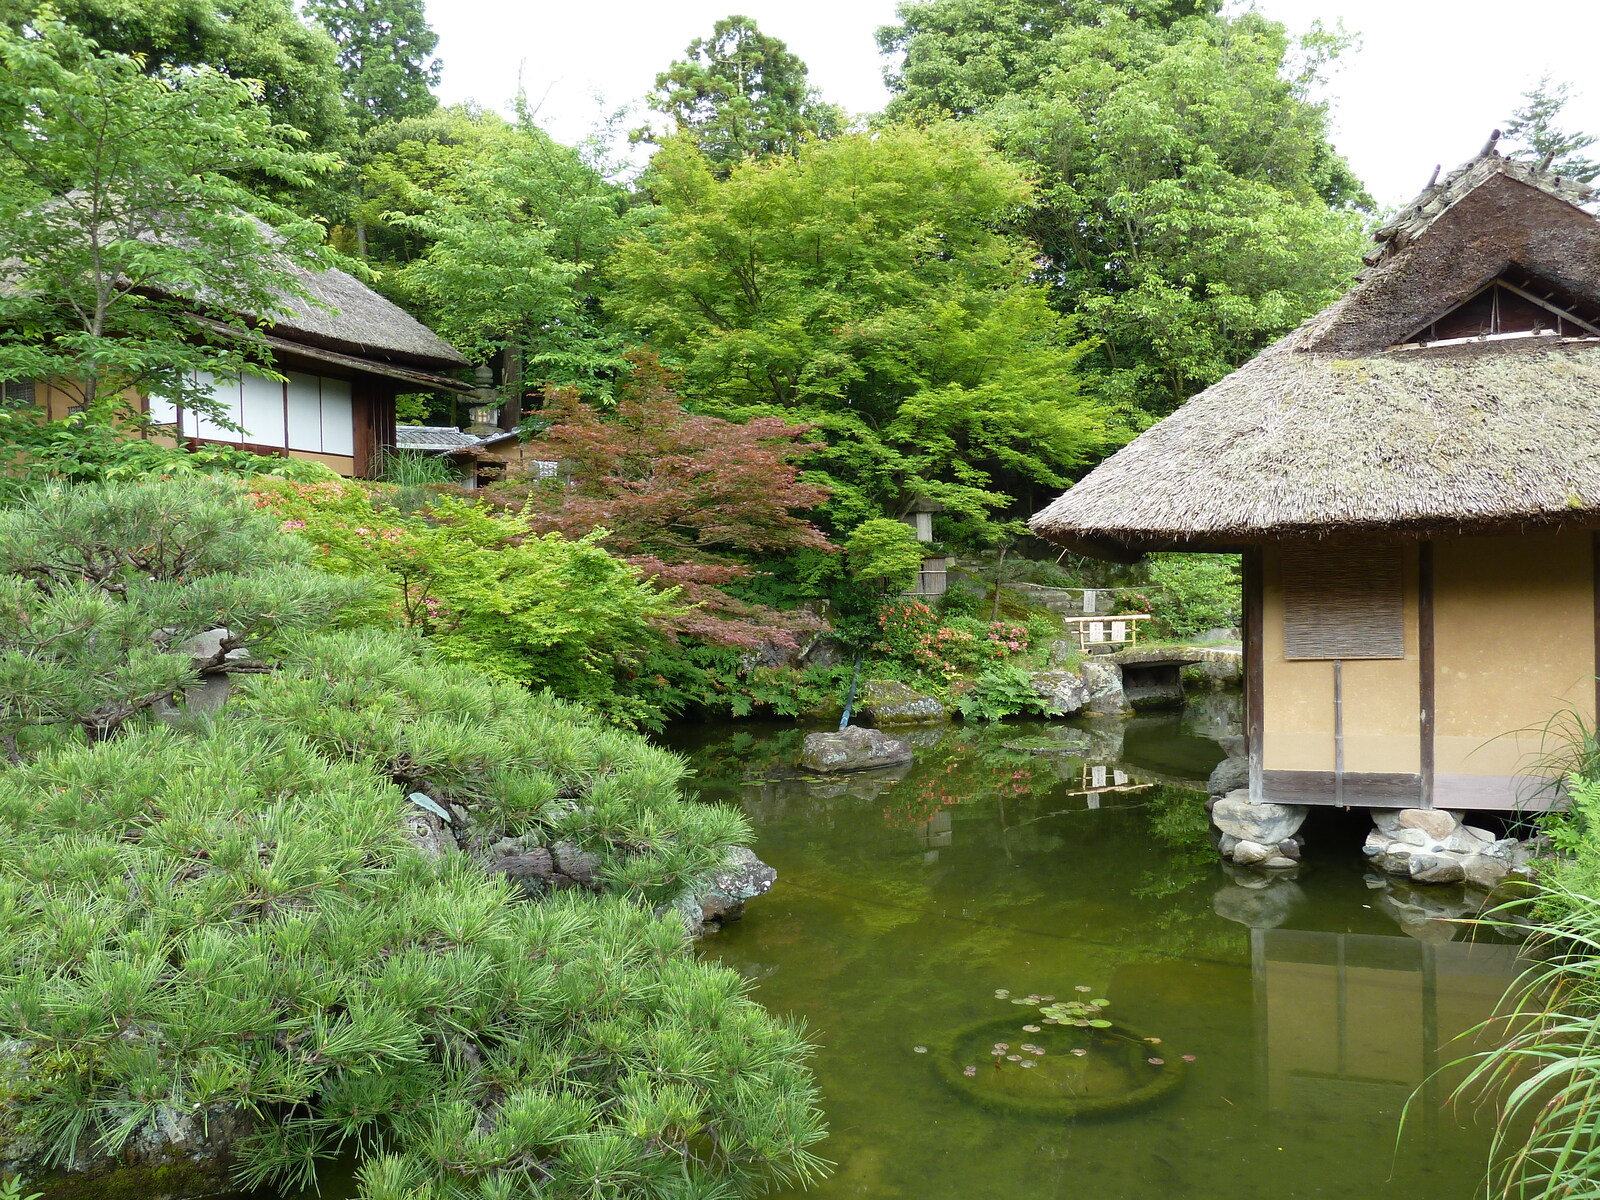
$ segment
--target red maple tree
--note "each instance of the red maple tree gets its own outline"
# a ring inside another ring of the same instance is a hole
[[[524,507],[538,531],[581,536],[600,526],[611,532],[606,548],[654,578],[661,587],[678,587],[691,610],[668,623],[668,632],[730,647],[794,649],[797,635],[818,626],[810,613],[781,611],[731,596],[724,586],[759,572],[758,562],[802,550],[833,550],[825,534],[802,515],[828,498],[827,490],[804,480],[794,461],[819,447],[802,440],[811,428],[768,417],[741,423],[686,412],[673,375],[652,352],[631,353],[633,369],[613,412],[603,413],[564,389],[547,389],[543,413],[551,422],[527,450],[539,459],[561,463],[557,479],[540,480],[521,470],[487,492],[492,501]]]

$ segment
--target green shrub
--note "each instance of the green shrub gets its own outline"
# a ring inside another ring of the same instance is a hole
[[[970,688],[960,694],[958,703],[963,719],[991,721],[1017,715],[1046,715],[1045,702],[1036,690],[1026,669],[1013,662],[998,662],[985,667],[977,676]]]
[[[1160,554],[1152,556],[1149,571],[1150,583],[1155,590],[1153,612],[1170,634],[1177,637],[1191,637],[1209,628],[1235,626],[1240,620],[1242,597],[1238,557],[1229,555],[1191,554]]]
[[[303,485],[259,481],[253,495],[257,503],[283,518],[282,526],[317,545],[325,567],[376,582],[390,598],[394,620],[427,636],[441,657],[587,705],[621,724],[649,724],[660,718],[650,705],[630,693],[626,682],[647,652],[663,643],[654,623],[679,611],[674,593],[655,590],[638,570],[606,553],[601,529],[581,539],[532,534],[527,517],[450,497],[438,497],[420,515],[378,506],[371,489],[349,480]]]
[[[408,488],[456,483],[460,474],[447,457],[436,454],[428,454],[416,451],[388,450],[382,454],[378,477],[385,482]]]
[[[976,617],[982,613],[984,606],[984,593],[982,589],[963,582],[952,581],[945,592],[940,595],[935,602],[936,608],[943,617]]]
[[[50,421],[41,407],[0,412],[0,497],[15,499],[42,485],[129,482],[170,477],[217,477],[239,479],[261,475],[309,482],[337,477],[330,468],[312,461],[256,454],[226,445],[174,446],[135,435],[131,429],[123,436],[81,413]]]
[[[916,578],[929,548],[917,539],[914,531],[904,522],[887,518],[871,518],[858,525],[845,542],[845,555],[851,575],[861,584],[889,593],[903,592]]]
[[[632,695],[671,720],[692,714],[741,718],[755,716],[796,717],[824,706],[842,703],[851,668],[843,665],[802,668],[750,666],[748,656],[732,648],[681,640],[676,644],[659,648],[643,657],[631,686]]]

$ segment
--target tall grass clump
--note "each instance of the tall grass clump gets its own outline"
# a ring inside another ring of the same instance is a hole
[[[1462,1060],[1467,1069],[1457,1089],[1457,1099],[1491,1099],[1498,1108],[1490,1155],[1489,1192],[1513,1200],[1552,1200],[1600,1196],[1600,756],[1593,727],[1575,714],[1563,714],[1547,724],[1543,767],[1566,770],[1567,808],[1541,818],[1553,854],[1541,862],[1530,892],[1488,913],[1482,922],[1526,938],[1523,955],[1529,964],[1505,993],[1495,1017],[1471,1032],[1499,1040],[1495,1048]]]

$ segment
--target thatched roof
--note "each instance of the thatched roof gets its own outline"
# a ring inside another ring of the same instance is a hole
[[[297,282],[314,298],[330,307],[323,308],[293,297],[285,297],[284,312],[276,315],[273,332],[282,337],[352,353],[365,358],[392,359],[425,367],[450,368],[470,365],[463,355],[417,319],[344,271],[333,268],[315,272],[295,267]]]
[[[1377,235],[1381,245],[1355,287],[1334,304],[1125,446],[1031,520],[1036,534],[1107,558],[1130,557],[1151,549],[1232,549],[1292,537],[1392,536],[1575,523],[1600,525],[1600,336],[1521,335],[1420,344],[1419,332],[1498,279],[1517,279],[1570,311],[1600,319],[1600,222],[1577,206],[1587,193],[1545,172],[1499,158],[1490,150],[1430,188]]]

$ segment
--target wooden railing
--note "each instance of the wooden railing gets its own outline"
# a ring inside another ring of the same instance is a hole
[[[1080,650],[1086,653],[1130,647],[1137,643],[1140,623],[1151,619],[1150,614],[1127,614],[1110,616],[1062,617],[1070,633],[1075,633]]]

